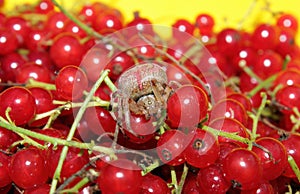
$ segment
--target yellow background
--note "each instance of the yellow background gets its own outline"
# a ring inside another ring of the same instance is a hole
[[[272,12],[286,12],[294,14],[300,22],[300,0],[102,0],[100,1],[115,7],[121,10],[125,17],[126,21],[132,20],[134,11],[139,11],[141,16],[146,17],[156,24],[160,24],[171,25],[176,19],[183,18],[187,19],[193,23],[198,14],[203,13],[209,13],[215,18],[216,26],[215,30],[217,31],[225,27],[243,28],[251,31],[256,23],[265,22],[274,23],[274,18],[270,11],[266,11],[266,7],[270,8]],[[92,2],[92,0],[61,0],[59,1],[69,8],[67,9],[75,9],[79,7],[84,3],[88,2]],[[27,2],[37,2],[37,0],[6,0],[6,5],[5,10],[9,10],[13,9],[15,5],[21,4]],[[300,41],[299,32],[297,38],[298,44]],[[245,18],[242,24],[239,22],[244,18]]]

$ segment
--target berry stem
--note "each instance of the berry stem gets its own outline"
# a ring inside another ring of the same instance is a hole
[[[30,78],[26,84],[25,87],[39,87],[43,88],[47,90],[56,90],[56,86],[53,84],[43,82],[37,81],[32,78]]]
[[[0,117],[0,127],[10,130],[16,133],[31,137],[53,144],[54,146],[58,145],[62,145],[71,147],[75,147],[80,149],[84,149],[91,150],[103,153],[109,155],[114,155],[114,150],[111,148],[106,147],[102,146],[96,146],[92,143],[85,143],[74,141],[68,141],[64,139],[52,137],[29,130],[21,127],[18,127],[9,123],[2,117]]]
[[[250,141],[251,140],[248,146],[248,149],[251,150],[253,146],[253,144],[255,141],[257,137],[257,130],[258,122],[263,111],[266,105],[268,100],[267,99],[267,94],[263,92],[261,93],[262,101],[258,109],[256,114],[252,114],[248,115],[253,119],[253,126],[251,132],[251,137]]]
[[[250,97],[254,96],[257,92],[258,93],[261,89],[266,88],[266,89],[270,87],[270,86],[276,78],[277,76],[277,74],[275,74],[271,76],[266,79],[261,81],[258,85],[248,92],[247,91],[247,96]]]
[[[242,137],[240,136],[235,133],[230,133],[226,132],[211,128],[211,127],[204,125],[202,127],[203,130],[210,132],[216,136],[220,136],[228,138],[234,140],[247,144],[249,144],[250,140],[247,138]]]
[[[67,193],[78,193],[78,191],[88,183],[89,183],[90,179],[89,181],[88,177],[86,177],[84,178],[78,182],[75,186],[70,189],[66,189],[59,192],[60,194]]]
[[[288,155],[288,160],[289,164],[294,172],[299,182],[300,182],[300,172],[299,168],[296,163],[294,159],[291,155]]]
[[[258,83],[262,82],[261,78],[252,71],[252,69],[247,66],[244,61],[243,61],[239,63],[240,68],[243,68],[241,69],[251,77],[256,79]]]
[[[155,160],[150,166],[146,167],[144,167],[142,172],[142,176],[144,176],[161,165],[159,161],[160,160]]]
[[[108,76],[109,70],[104,70],[101,74],[99,78],[95,83],[91,89],[89,93],[86,97],[75,118],[73,122],[68,135],[66,139],[67,141],[71,141],[73,138],[76,131],[78,125],[80,121],[83,116],[85,111],[87,108],[90,101],[94,95],[96,91],[107,76]],[[58,181],[60,179],[60,175],[63,165],[64,162],[66,158],[69,147],[68,146],[64,146],[61,153],[56,170],[55,171],[52,182],[50,192],[52,194],[55,192]]]
[[[75,16],[73,15],[62,6],[55,0],[52,0],[52,3],[65,15],[76,24],[82,29],[89,35],[93,36],[102,40],[103,38],[104,40],[104,36],[103,36],[88,26],[86,24],[75,18]]]
[[[180,181],[178,187],[178,193],[181,194],[182,192],[183,186],[185,182],[188,172],[189,169],[186,164],[184,164],[183,171],[183,173],[182,173]]]

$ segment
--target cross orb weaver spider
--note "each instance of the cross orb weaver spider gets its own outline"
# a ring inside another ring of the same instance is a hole
[[[169,97],[173,90],[168,84],[167,75],[163,67],[155,63],[151,62],[147,62],[145,63],[139,64],[125,71],[119,78],[117,82],[118,90],[112,94],[111,102],[112,106],[112,112],[116,119],[118,123],[121,127],[126,129],[131,132],[133,132],[130,123],[130,117],[131,113],[138,115],[144,115],[148,119],[152,117],[158,120],[165,116],[164,112],[166,108],[167,101]]]

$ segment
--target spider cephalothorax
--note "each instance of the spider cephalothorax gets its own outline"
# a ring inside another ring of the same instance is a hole
[[[173,90],[169,87],[166,73],[163,67],[155,63],[150,62],[137,65],[131,68],[123,73],[118,80],[117,85],[118,89],[112,96],[112,111],[118,121],[122,126],[124,128],[131,131],[130,120],[130,114],[143,115],[147,118],[153,117],[157,119],[162,119],[163,113],[166,108],[167,100]]]

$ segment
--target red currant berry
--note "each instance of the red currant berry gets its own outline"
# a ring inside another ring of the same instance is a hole
[[[257,26],[252,34],[252,44],[253,48],[257,49],[257,50],[261,49],[262,50],[266,50],[271,49],[269,50],[275,49],[275,48],[278,43],[279,37],[278,39],[279,33],[279,29],[275,26],[270,25],[266,24],[261,24]]]
[[[10,148],[11,150],[11,146],[12,144],[20,139],[18,135],[14,132],[4,128],[0,127],[0,149],[5,151],[9,151]]]
[[[116,127],[116,122],[111,115],[109,111],[101,107],[94,107],[96,108],[91,108],[87,109],[84,116],[84,120],[85,120],[88,122],[88,126],[90,130],[94,133],[98,135],[102,135],[104,133],[114,134]]]
[[[16,154],[13,155],[9,165],[9,175],[15,184],[20,187],[24,189],[28,189],[31,188],[36,187],[43,184],[47,181],[48,177],[48,173],[46,165],[45,159],[41,154],[40,150],[33,148],[29,148],[18,151]]]
[[[12,52],[16,50],[18,46],[18,40],[16,34],[15,34],[11,32],[6,29],[0,29],[0,55],[5,55]]]
[[[231,183],[224,179],[223,173],[220,167],[216,165],[211,165],[205,168],[201,168],[197,175],[197,182],[200,186],[205,192],[210,193],[221,194],[226,193],[227,190],[231,187]]]
[[[10,161],[10,157],[5,154],[1,152],[0,153],[0,188],[4,187],[12,183],[12,181],[10,177],[9,175],[8,177],[9,172],[9,168],[8,166]]]
[[[256,188],[259,184],[261,181],[262,171],[262,167],[260,161],[258,157],[254,152],[244,148],[237,148],[228,153],[222,164],[222,170],[224,174],[225,179],[230,182],[232,182],[234,187],[238,187],[243,190],[247,190]]]
[[[200,14],[196,17],[195,26],[200,30],[200,34],[202,35],[207,33],[211,33],[213,32],[213,28],[215,24],[214,18],[211,15],[203,13],[204,14]]]
[[[36,109],[35,100],[31,93],[28,89],[22,87],[14,86],[16,87],[11,87],[3,91],[0,95],[0,115],[4,118],[8,119],[6,116],[6,112],[9,107],[10,109],[9,113],[8,114],[11,120],[17,125],[23,125],[29,122],[34,116],[36,112]]]
[[[221,100],[214,105],[210,113],[210,117],[211,121],[218,118],[223,117],[236,119],[244,125],[246,125],[247,124],[248,116],[244,106],[239,102],[233,99],[227,98],[222,100]]]
[[[51,73],[49,69],[47,67],[43,66],[30,62],[28,63],[26,63],[22,66],[17,68],[16,71],[16,82],[19,83],[26,83],[29,79],[33,79],[37,81],[48,83],[50,83],[52,82]]]
[[[161,177],[154,175],[150,173],[146,174],[148,175],[143,176],[143,179],[140,188],[140,193],[147,194],[170,194],[170,189],[169,189],[167,184]]]
[[[282,70],[283,60],[281,56],[277,53],[273,51],[265,51],[263,54],[259,55],[258,56],[258,57],[255,64],[253,64],[253,70],[260,78],[265,79],[270,76],[277,73]]]
[[[280,28],[289,29],[293,31],[295,34],[298,30],[298,22],[297,18],[293,15],[291,14],[285,13],[281,15],[280,15],[278,19],[277,17],[277,23],[276,23]]]
[[[1,68],[5,75],[6,80],[9,81],[15,82],[16,76],[16,69],[24,65],[26,61],[25,60],[21,55],[15,52],[11,52],[13,53],[7,54],[1,58]]]
[[[168,130],[161,135],[157,143],[157,147],[156,149],[159,157],[163,163],[173,166],[176,166],[184,163],[185,162],[184,155],[184,150],[186,146],[186,135],[182,132],[178,130],[170,129],[172,130]]]
[[[225,28],[227,29],[224,29],[220,32],[217,35],[217,42],[216,42],[218,49],[223,55],[228,56],[233,56],[233,55],[241,46],[241,36],[240,32],[234,29],[230,28]]]
[[[142,183],[143,179],[140,167],[138,166],[134,163],[133,162],[126,159],[118,159],[108,163],[107,165],[101,168],[101,172],[99,178],[97,179],[97,183],[99,186],[103,194],[104,193],[108,194],[121,193],[126,194],[139,193],[140,187]]]
[[[214,163],[217,159],[219,155],[220,149],[218,141],[216,137],[212,134],[203,130],[199,129],[196,129],[191,132],[188,135],[191,139],[186,148],[184,152],[185,159],[187,163],[195,167],[200,168],[204,168]]]
[[[205,118],[208,112],[208,99],[206,93],[200,88],[196,86],[190,85],[184,85],[175,91],[175,93],[169,97],[167,104],[167,112],[168,118],[174,127],[179,127],[177,126],[186,127],[196,126],[199,122]]]
[[[45,29],[49,34],[50,32],[51,37],[54,37],[59,34],[63,32],[66,25],[70,20],[67,17],[64,13],[60,12],[53,11],[49,13],[48,12],[48,17],[46,22],[45,23]]]
[[[107,11],[103,13],[98,15],[93,24],[93,28],[100,33],[104,35],[114,32],[123,28],[123,24],[119,17],[110,11]]]
[[[66,66],[60,70],[55,80],[56,89],[58,96],[65,99],[66,100],[76,100],[82,97],[83,95],[83,91],[87,90],[88,86],[88,80],[86,75],[85,72],[78,67],[74,66]]]
[[[267,182],[263,182],[265,183],[261,183],[257,188],[249,190],[243,190],[242,189],[241,194],[266,194],[277,193],[274,190],[273,186],[269,183]]]
[[[252,150],[256,153],[260,160],[263,168],[263,173],[262,175],[264,180],[269,181],[267,180],[272,180],[280,176],[283,172],[287,166],[288,162],[287,161],[287,152],[285,148],[281,142],[280,141],[273,138],[267,137],[262,137],[264,138],[259,138],[256,142],[260,147],[254,146]]]
[[[54,40],[53,44],[50,48],[50,56],[51,58],[54,62],[57,67],[60,68],[70,65],[79,66],[85,52],[84,46],[79,41],[78,37],[72,34],[66,34],[68,33],[64,34],[61,34],[57,37]]]
[[[32,188],[24,190],[23,194],[36,194],[49,193],[50,191],[50,185],[48,184],[45,184]]]

